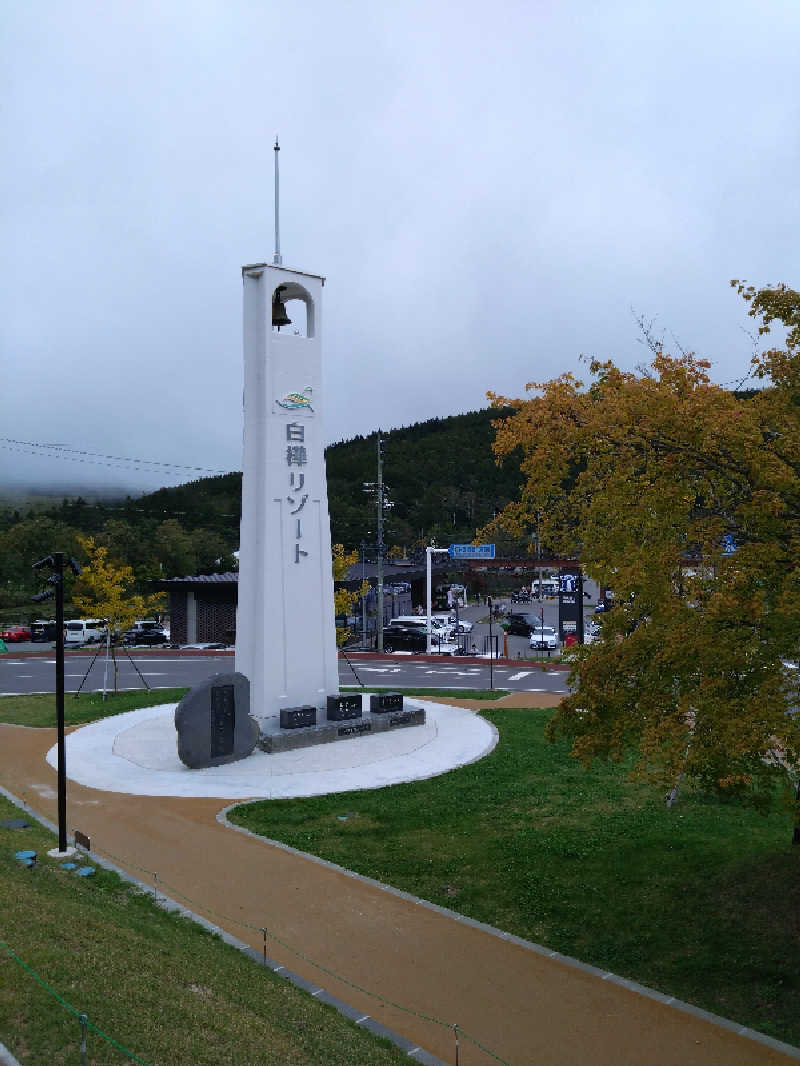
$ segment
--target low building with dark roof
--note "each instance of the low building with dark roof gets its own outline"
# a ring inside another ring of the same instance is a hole
[[[235,644],[236,610],[238,599],[238,572],[218,574],[189,576],[161,580],[154,583],[156,589],[167,592],[171,641],[179,644],[216,643]]]

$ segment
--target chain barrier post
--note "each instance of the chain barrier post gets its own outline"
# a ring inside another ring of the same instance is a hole
[[[455,1038],[455,1066],[459,1066],[459,1028],[456,1022],[453,1026]]]
[[[81,1044],[80,1042],[81,1060],[82,1066],[87,1066],[87,1037],[88,1015],[85,1013],[81,1013],[78,1018],[81,1029]]]

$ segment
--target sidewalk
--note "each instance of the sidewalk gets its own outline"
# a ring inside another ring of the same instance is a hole
[[[261,927],[339,977],[331,977],[270,939],[267,952],[283,964],[446,1061],[454,1062],[452,1031],[421,1016],[460,1025],[486,1048],[513,1066],[784,1066],[800,1056],[747,1038],[699,1013],[674,1009],[664,998],[644,995],[613,979],[451,914],[299,854],[225,827],[216,817],[229,803],[220,799],[125,795],[68,784],[68,826],[88,833],[99,852],[144,881],[156,874],[164,892],[261,951]],[[46,817],[56,820],[56,774],[44,761],[56,731],[0,725],[0,783]],[[497,1060],[462,1038],[459,1066],[487,1066]],[[510,705],[532,704],[533,693],[510,697]],[[374,992],[384,1003],[353,988],[353,984]],[[414,1015],[390,1006],[389,1002],[411,1009]]]

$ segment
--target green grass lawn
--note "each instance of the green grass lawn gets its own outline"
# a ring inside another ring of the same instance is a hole
[[[84,724],[127,711],[161,704],[178,702],[189,689],[183,688],[129,691],[107,694],[104,701],[100,693],[81,694],[77,699],[70,693],[65,694],[65,726],[69,727]],[[56,701],[54,693],[0,697],[0,722],[31,727],[56,727]],[[458,698],[470,699],[495,700],[508,694],[505,690],[458,690]],[[454,696],[453,690],[425,689],[404,690],[405,695],[421,697]],[[369,692],[387,692],[396,690],[369,688]],[[360,689],[343,687],[341,691],[363,691]]]
[[[500,743],[486,759],[436,778],[382,789],[287,801],[259,802],[240,806],[229,815],[235,823],[457,911],[709,1009],[791,1043],[800,1044],[800,848],[791,846],[791,812],[778,807],[768,816],[685,788],[675,808],[666,811],[661,792],[629,780],[624,768],[599,766],[587,772],[569,758],[566,744],[549,744],[543,730],[552,711],[487,708],[481,713],[500,730]]]
[[[75,1016],[28,971],[32,970],[67,1004],[88,1014],[90,1022],[149,1066],[238,1066],[257,1063],[278,1066],[381,1066],[408,1061],[406,1055],[375,1038],[191,922],[167,913],[112,873],[99,869],[93,878],[83,879],[63,871],[45,853],[57,843],[52,835],[34,823],[27,830],[0,829],[0,938],[30,969],[26,969],[0,945],[0,1040],[24,1063],[70,1064],[80,1062],[80,1028]],[[132,1061],[129,1056],[89,1031],[88,1062],[121,1066]],[[36,850],[42,858],[30,871],[14,860],[15,851],[25,848]],[[0,819],[19,817],[21,812],[0,796]]]
[[[189,689],[183,688],[129,691],[107,694],[104,701],[101,693],[84,693],[77,698],[69,692],[65,696],[65,723],[67,727],[84,724],[127,711],[161,704],[178,702]],[[56,727],[56,698],[54,694],[34,694],[28,695],[0,697],[0,722],[33,727]]]

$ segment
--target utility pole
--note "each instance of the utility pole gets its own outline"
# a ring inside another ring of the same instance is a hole
[[[377,642],[376,647],[378,652],[383,652],[384,620],[384,608],[383,573],[384,557],[383,520],[384,504],[382,436],[379,428],[377,436],[377,578]]]
[[[362,649],[368,648],[367,637],[366,612],[367,604],[366,597],[363,593],[363,588],[365,580],[366,544],[362,539],[361,546],[362,580],[361,613],[361,643]]]

